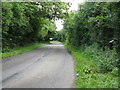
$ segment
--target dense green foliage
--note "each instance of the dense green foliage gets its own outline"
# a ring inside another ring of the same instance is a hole
[[[71,44],[75,46],[91,46],[92,50],[91,48],[90,52],[86,51],[89,54],[93,56],[98,63],[98,65],[104,73],[105,72],[112,71],[114,68],[119,67],[119,56],[118,58],[119,52],[119,46],[120,32],[119,27],[120,29],[120,2],[116,2],[112,3],[108,2],[86,2],[88,3],[80,4],[79,9],[78,11],[73,12],[69,13],[69,17],[65,20],[64,25],[64,29],[66,40],[64,39],[65,40],[67,44]],[[94,45],[92,46],[90,45]],[[89,50],[89,48],[87,49]]]
[[[69,12],[69,17],[65,20],[64,24],[64,28],[61,32],[65,32],[63,36],[59,34],[58,40],[64,36],[66,38],[62,40],[65,42],[68,49],[71,52],[75,59],[76,65],[75,70],[76,68],[76,73],[79,75],[76,80],[76,87],[81,88],[118,88],[118,69],[120,65],[119,60],[120,62],[120,41],[120,14],[120,2],[87,2],[79,5],[79,10],[74,12]]]
[[[113,55],[114,51],[113,53],[108,53],[105,51],[106,52],[100,51],[99,51],[100,50],[96,48],[96,45],[88,46],[81,46],[79,47],[68,45],[67,44],[65,45],[72,54],[74,56],[75,60],[75,68],[76,74],[77,78],[76,76],[75,87],[78,88],[118,88],[119,83],[118,80],[118,68],[114,68],[112,72],[108,72],[108,73],[101,72],[101,70],[97,64],[99,63],[94,61],[96,60],[94,59],[101,60],[96,57],[102,58],[101,56],[105,56],[106,54],[109,54],[110,57],[114,57]],[[97,50],[100,53],[105,54],[105,55],[97,56],[99,55],[95,54],[96,52]],[[105,64],[108,64],[105,62],[104,61],[105,68],[106,67],[108,66],[106,65]],[[106,58],[104,57],[103,57],[104,60]],[[112,67],[111,65],[110,67]],[[95,57],[97,58],[94,58]]]
[[[115,88],[118,87],[118,68],[119,68],[120,64],[119,62],[120,60],[120,2],[87,2],[79,5],[79,10],[78,11],[72,11],[68,13],[69,5],[68,3],[63,3],[63,2],[2,2],[2,42],[3,42],[3,54],[9,56],[13,53],[15,55],[15,53],[17,52],[17,54],[23,52],[23,51],[27,51],[28,49],[26,49],[28,47],[30,51],[30,50],[37,46],[30,46],[30,48],[28,46],[26,48],[25,45],[29,45],[36,42],[49,42],[49,40],[50,38],[53,38],[53,40],[58,40],[66,43],[67,48],[69,49],[74,56],[76,61],[76,71],[79,76],[77,78],[76,82],[77,87],[79,87],[79,88]],[[54,21],[59,19],[63,19],[64,20],[64,27],[63,30],[60,31],[55,31],[56,30],[55,22]],[[22,48],[21,50],[17,50],[20,49],[20,47],[25,47],[25,48]],[[15,52],[13,52],[14,50]],[[56,41],[53,41],[56,42]],[[38,44],[37,45],[38,46]],[[13,51],[12,50],[13,49]],[[12,51],[12,53],[11,52]]]
[[[56,31],[53,36],[53,39],[56,40],[61,41],[59,42],[64,42],[66,38],[65,35],[66,32],[63,30],[59,31]]]
[[[65,22],[64,26],[65,28],[68,32],[68,42],[72,42],[72,44],[76,45],[87,44],[94,43],[95,42],[99,44],[100,46],[104,48],[105,46],[109,47],[113,47],[108,43],[112,40],[114,40],[114,44],[116,48],[118,44],[119,35],[120,31],[119,32],[120,24],[120,19],[119,14],[120,16],[120,10],[119,5],[120,7],[120,2],[116,3],[86,3],[82,5],[80,5],[79,10],[78,12],[72,13],[70,14],[68,19]],[[73,36],[72,37],[72,38],[69,37]],[[71,34],[72,32],[72,36]]]
[[[105,73],[111,71],[114,69],[118,67],[118,60],[119,60],[117,56],[117,54],[114,48],[113,50],[107,49],[103,51],[97,44],[92,44],[92,45],[88,47],[89,46],[84,46],[85,50],[84,50],[86,54],[90,55],[93,59],[96,63],[97,62],[98,67],[99,65],[100,71],[98,72]]]
[[[61,2],[55,2],[57,3],[51,2],[39,2],[41,3],[35,2],[2,2],[2,32],[3,52],[5,52],[9,51],[9,49],[16,47],[23,46],[27,44],[29,44],[37,42],[48,42],[50,37],[52,37],[53,33],[54,33],[56,28],[54,20],[58,19],[62,19],[66,17],[67,16],[67,12],[69,5],[69,4]]]

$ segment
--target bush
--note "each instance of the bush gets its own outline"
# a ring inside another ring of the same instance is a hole
[[[94,44],[90,46],[85,46],[85,48],[84,52],[92,57],[94,61],[95,60],[98,64],[98,65],[103,73],[111,71],[116,67],[118,67],[118,59],[117,54],[115,49],[111,50],[106,48],[107,49],[103,51],[97,44]]]
[[[76,82],[76,88],[118,88],[118,68],[115,67],[112,71],[113,72],[104,73],[100,73],[101,68],[98,68],[101,66],[99,66],[97,61],[101,61],[99,59],[95,59],[95,55],[96,56],[96,58],[98,53],[102,53],[102,49],[101,51],[99,47],[97,44],[95,44],[91,46],[86,46],[76,47],[69,44],[65,44],[65,45],[67,48],[71,53],[74,57],[75,63],[75,67],[76,79],[75,84]],[[103,53],[107,53],[107,49],[106,52],[103,52],[102,56],[103,55],[105,54]]]
[[[115,76],[119,76],[118,72],[118,68],[114,68],[112,72],[110,73]]]

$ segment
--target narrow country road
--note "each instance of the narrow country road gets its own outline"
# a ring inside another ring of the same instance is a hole
[[[74,70],[72,57],[68,52],[64,45],[61,43],[51,43],[53,44],[46,45],[35,49],[29,52],[28,52],[11,57],[7,59],[3,60],[2,67],[3,72],[2,77],[2,87],[5,88],[69,88],[73,87],[74,75]]]

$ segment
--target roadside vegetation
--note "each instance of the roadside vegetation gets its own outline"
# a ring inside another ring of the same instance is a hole
[[[116,52],[112,52],[112,54],[109,50],[108,52],[104,51],[106,52],[99,51],[99,49],[93,47],[95,46],[86,47],[82,46],[83,47],[77,47],[69,45],[65,45],[71,54],[73,55],[75,63],[75,70],[76,76],[75,87],[78,88],[118,88],[119,83],[117,82],[119,81],[118,76],[119,78],[118,72],[118,68],[114,68],[111,72],[106,72],[106,69],[104,69],[109,67],[112,68],[115,67],[111,65],[109,61],[112,59],[114,62],[114,53]],[[106,63],[106,57],[110,57],[107,61]],[[102,53],[102,55],[97,55],[98,53]],[[103,60],[100,59],[104,59],[104,62],[104,63],[100,61],[103,61]],[[107,53],[109,52],[109,54]]]
[[[2,48],[3,58],[9,57],[9,56],[18,54],[24,52],[29,51],[34,48],[42,44],[36,44],[36,42],[49,42],[49,40],[54,34],[56,30],[55,21],[56,20],[65,18],[67,16],[69,4],[68,3],[60,2],[55,2],[57,3],[51,2],[30,2],[2,2]],[[66,12],[61,12],[64,10]],[[32,44],[34,45],[31,45]]]
[[[7,57],[29,51],[39,46],[45,45],[41,43],[40,44],[35,42],[51,43],[58,41],[65,43],[65,45],[72,54],[74,56],[75,60],[76,82],[76,87],[79,88],[118,88],[118,79],[119,75],[118,74],[118,70],[120,66],[120,2],[87,2],[79,5],[79,10],[75,11],[68,12],[70,5],[69,3],[59,2],[6,2],[2,2],[2,48],[3,58],[7,58]],[[60,19],[64,20],[64,26],[62,30],[60,31],[56,31],[55,19],[56,20],[57,20]],[[50,38],[53,38],[54,41],[50,42]]]
[[[55,37],[60,41],[64,42],[69,51],[71,52],[75,59],[75,63],[76,79],[76,87],[79,88],[118,88],[119,83],[118,80],[119,75],[118,70],[120,66],[120,62],[119,64],[120,58],[120,42],[119,44],[120,36],[120,29],[119,31],[120,25],[120,2],[87,2],[79,5],[79,10],[77,11],[70,12],[68,17],[64,21],[64,26],[63,30],[59,31],[55,34]]]
[[[48,44],[49,43],[34,43],[34,44],[23,46],[25,47],[19,47],[11,49],[7,52],[2,53],[2,58],[5,59],[3,58],[7,58],[11,56],[12,56],[26,52],[30,51],[38,47]]]
[[[62,43],[59,41],[55,41],[51,40],[50,43]]]

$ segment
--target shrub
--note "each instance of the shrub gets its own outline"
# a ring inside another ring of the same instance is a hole
[[[106,72],[111,71],[116,67],[118,67],[118,59],[117,54],[115,49],[111,50],[106,48],[107,49],[103,51],[97,44],[94,44],[90,46],[85,46],[85,48],[84,52],[92,57],[94,61],[95,59],[96,63],[97,61],[99,68],[100,66],[101,72],[105,73]]]

